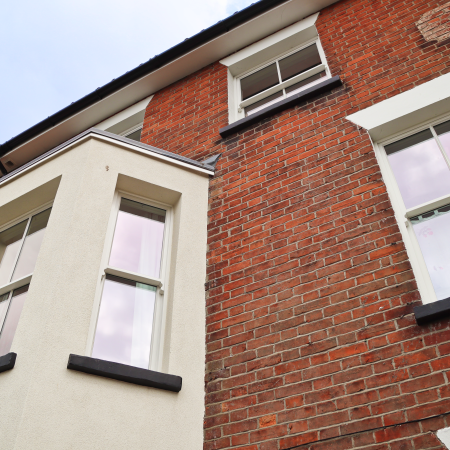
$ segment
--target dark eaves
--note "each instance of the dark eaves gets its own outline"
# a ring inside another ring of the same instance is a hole
[[[287,1],[288,0],[261,0],[191,37],[124,74],[80,99],[9,140],[0,146],[0,157],[19,146],[63,121],[98,102],[129,84],[179,58],[183,55],[239,26],[257,16]]]

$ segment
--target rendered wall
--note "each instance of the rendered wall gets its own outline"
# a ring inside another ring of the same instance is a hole
[[[182,449],[196,450],[202,447],[202,426],[204,406],[204,351],[205,329],[204,291],[208,176],[96,139],[90,139],[0,186],[0,225],[30,208],[38,206],[39,196],[34,195],[37,188],[42,202],[54,196],[54,204],[26,301],[11,350],[18,354],[14,369],[0,374],[0,446],[1,450],[38,449],[48,450],[77,449]],[[69,353],[85,355],[92,318],[96,313],[93,308],[106,232],[117,183],[121,188],[151,199],[174,202],[175,230],[173,235],[171,281],[166,291],[170,309],[167,322],[166,350],[162,370],[183,377],[183,387],[178,394],[71,371],[66,369]]]
[[[141,141],[195,158],[222,153],[209,193],[206,400],[204,450],[221,449],[258,450],[305,449],[442,449],[434,431],[450,425],[450,326],[448,318],[420,328],[414,321],[413,307],[422,303],[368,134],[344,119],[347,115],[449,72],[450,41],[426,42],[415,24],[426,12],[447,3],[441,0],[344,0],[322,11],[316,24],[332,74],[341,76],[343,87],[307,103],[286,110],[223,141],[217,131],[227,124],[227,70],[217,62],[156,94],[148,107]]]

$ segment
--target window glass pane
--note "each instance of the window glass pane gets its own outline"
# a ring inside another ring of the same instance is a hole
[[[140,141],[142,129],[139,129],[125,136],[126,137],[130,139],[132,139],[136,141]]]
[[[277,73],[276,63],[274,63],[240,80],[241,85],[242,101],[273,86],[277,85],[279,82],[278,71]]]
[[[26,220],[0,233],[0,286],[7,284],[10,280],[13,269],[22,241],[23,236],[27,225],[27,220]]]
[[[413,218],[412,217],[411,222],[422,252],[438,301],[450,297],[450,206],[447,206]]]
[[[287,94],[291,93],[295,93],[295,91],[299,90],[305,86],[323,77],[327,74],[323,71],[319,73],[297,83],[285,89],[285,90]]]
[[[34,216],[31,221],[23,247],[12,278],[12,281],[16,280],[33,273],[36,262],[50,214],[51,208]]]
[[[149,363],[151,340],[156,288],[148,285],[131,281],[108,275],[106,278],[103,292],[93,348],[92,357],[105,360],[148,369]]]
[[[285,58],[280,60],[279,64],[282,81],[284,81],[290,78],[314,67],[321,64],[321,60],[316,44],[310,46]]]
[[[283,93],[284,92],[280,91],[267,97],[260,101],[256,102],[249,106],[245,108],[245,111],[246,115],[250,115],[252,111],[256,113],[256,110],[260,110],[263,105],[269,106],[269,104],[276,102],[274,101],[283,97]]]
[[[440,150],[430,130],[425,131],[414,135],[385,147],[388,158],[407,209],[427,202],[450,193],[450,171]]]
[[[160,270],[165,218],[166,211],[125,199],[122,199],[118,215],[109,264],[112,267],[141,274],[153,278],[159,278]]]
[[[448,157],[450,158],[450,121],[448,121],[444,123],[434,127],[437,134],[438,134],[439,138],[440,141]]]
[[[3,325],[0,336],[0,356],[9,353],[20,316],[26,297],[29,285],[27,285],[14,291],[11,298],[9,307]]]

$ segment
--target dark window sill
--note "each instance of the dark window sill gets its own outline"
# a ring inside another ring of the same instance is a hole
[[[17,355],[16,353],[9,353],[0,357],[0,373],[5,371],[10,370],[14,367]]]
[[[418,325],[423,325],[433,321],[445,318],[450,316],[450,298],[446,298],[448,299],[441,300],[431,303],[422,305],[414,308],[414,312],[416,321]]]
[[[334,88],[341,86],[342,82],[339,76],[335,76],[300,92],[265,108],[251,115],[237,121],[227,126],[220,129],[219,133],[223,139],[249,126],[275,114],[288,108],[294,105],[310,99],[319,95],[325,92],[328,92]]]
[[[178,376],[163,373],[135,367],[123,364],[102,360],[96,359],[89,357],[70,354],[67,367],[68,369],[122,381],[139,385],[177,392],[181,391],[182,383],[182,378]]]

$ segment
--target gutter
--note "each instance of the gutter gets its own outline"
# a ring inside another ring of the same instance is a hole
[[[191,37],[124,74],[92,92],[21,133],[0,145],[0,158],[12,150],[96,103],[154,71],[181,57],[185,54],[224,34],[250,20],[289,0],[261,0]]]

